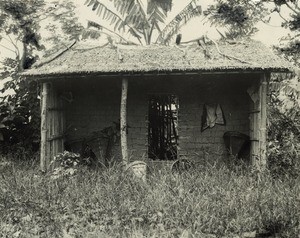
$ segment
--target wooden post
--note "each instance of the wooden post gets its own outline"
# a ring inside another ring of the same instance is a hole
[[[48,114],[48,110],[47,110],[49,102],[49,96],[50,86],[52,86],[48,83],[43,83],[42,85],[41,104],[41,145],[40,158],[40,162],[41,170],[45,172],[49,163],[49,158],[48,151],[49,153],[48,146],[48,125],[47,120]]]
[[[251,161],[252,165],[258,169],[263,170],[266,166],[266,147],[267,133],[266,129],[267,123],[267,74],[262,74],[259,80],[258,84],[254,85],[248,89],[248,93],[250,94],[252,101],[250,116],[250,124],[251,154]]]
[[[266,152],[267,148],[266,144],[267,138],[267,128],[266,130],[267,124],[267,76],[266,74],[262,74],[260,80],[260,106],[261,110],[260,117],[259,134],[260,148],[260,166],[263,170],[266,166],[267,161]]]
[[[252,166],[256,167],[259,160],[259,141],[258,128],[258,124],[260,112],[260,100],[259,85],[257,82],[251,86],[248,90],[248,94],[249,94],[251,98],[250,109],[250,137],[251,143],[250,154],[251,162]]]
[[[120,111],[120,130],[121,142],[121,146],[122,160],[124,165],[127,165],[129,161],[128,158],[128,154],[127,135],[127,103],[128,83],[128,79],[123,77],[122,82],[121,102]]]

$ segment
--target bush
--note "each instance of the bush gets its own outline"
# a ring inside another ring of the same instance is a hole
[[[60,177],[67,176],[71,176],[75,174],[82,166],[92,166],[93,164],[93,159],[89,157],[81,157],[81,155],[77,153],[66,151],[63,152],[56,155],[52,161],[51,160],[50,166],[53,166],[54,168],[52,172],[52,178],[56,179]]]
[[[5,84],[3,89],[1,90],[0,97],[0,155],[9,155],[14,158],[20,160],[31,159],[33,155],[39,150],[40,130],[40,116],[39,101],[37,93],[39,91],[37,82],[33,81],[29,81],[23,78],[15,78]],[[1,95],[6,91],[11,91],[15,92],[4,96]]]
[[[270,100],[268,104],[269,118],[268,137],[269,141],[268,146],[268,166],[274,177],[280,177],[289,175],[296,176],[300,175],[300,163],[299,159],[300,151],[300,110],[299,105],[300,93],[297,86],[299,83],[299,78],[293,74],[273,74],[271,78],[270,89]]]
[[[268,152],[268,167],[274,176],[279,177],[285,176],[287,175],[296,176],[300,175],[300,163],[299,159],[300,151],[300,137],[299,128],[295,122],[295,121],[281,113],[281,112],[273,108],[270,111],[270,123],[268,137],[269,135]]]

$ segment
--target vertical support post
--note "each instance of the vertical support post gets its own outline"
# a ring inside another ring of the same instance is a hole
[[[262,74],[257,84],[248,89],[248,92],[252,100],[251,112],[250,117],[250,124],[251,154],[251,159],[252,165],[258,169],[263,170],[266,166],[266,160],[267,162],[266,153],[266,147],[267,133],[266,129],[267,125],[267,84],[268,82],[267,77],[270,77],[266,74]]]
[[[47,121],[48,113],[49,96],[50,88],[51,85],[48,83],[43,83],[42,85],[41,104],[41,142],[40,161],[40,166],[42,171],[46,171],[49,163],[49,151],[48,136],[49,134],[48,129],[48,125]]]
[[[250,110],[250,137],[251,143],[250,154],[251,162],[252,166],[257,167],[260,158],[259,153],[259,133],[258,135],[259,128],[258,130],[260,115],[261,110],[260,105],[260,92],[259,87],[260,83],[256,81],[247,91],[250,97],[251,97]]]
[[[122,160],[124,165],[127,165],[129,161],[128,158],[128,153],[127,134],[127,104],[128,84],[128,79],[123,77],[122,82],[121,102],[120,111],[120,130],[121,142],[121,146]]]
[[[261,110],[260,115],[259,136],[260,146],[260,166],[262,169],[266,167],[267,158],[266,157],[267,152],[266,154],[267,147],[266,149],[267,133],[267,87],[268,79],[267,81],[267,76],[266,74],[262,74],[260,80],[260,106]]]

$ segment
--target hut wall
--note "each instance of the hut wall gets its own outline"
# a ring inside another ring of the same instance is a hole
[[[259,75],[217,74],[219,75],[169,76],[140,77],[136,76],[129,78],[127,119],[128,123],[128,146],[130,159],[139,159],[147,156],[148,142],[148,127],[147,120],[149,94],[173,94],[177,96],[179,101],[178,130],[179,134],[179,155],[195,159],[202,158],[205,150],[210,158],[223,157],[226,153],[223,138],[223,134],[227,131],[237,131],[249,135],[249,118],[250,98],[246,90],[252,82],[259,79]],[[88,140],[100,131],[113,125],[113,122],[119,122],[120,115],[121,79],[112,77],[106,78],[99,78],[87,79],[68,81],[61,85],[61,93],[72,92],[73,101],[67,105],[66,115],[67,141],[71,142],[73,150],[79,151],[83,140]],[[201,132],[201,118],[203,111],[204,103],[215,103],[221,105],[227,125],[217,125],[212,128]],[[102,138],[93,140],[89,143],[97,156],[104,155],[107,142]],[[119,141],[117,141],[113,150],[115,158],[120,158]]]

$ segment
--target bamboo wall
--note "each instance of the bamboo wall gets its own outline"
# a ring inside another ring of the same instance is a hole
[[[40,163],[42,171],[47,171],[49,168],[51,162],[54,158],[59,152],[63,152],[64,148],[64,141],[65,121],[63,103],[59,95],[57,90],[52,83],[42,83],[41,100],[41,156]]]
[[[227,131],[238,131],[250,135],[250,124],[249,115],[251,100],[246,90],[259,78],[259,74],[249,75],[233,75],[188,76],[136,77],[129,79],[127,109],[128,127],[128,139],[129,157],[132,161],[147,156],[147,130],[148,99],[150,94],[161,93],[174,94],[178,96],[179,104],[179,145],[178,149],[179,155],[195,159],[203,159],[204,151],[208,152],[208,157],[212,160],[226,156],[227,152],[224,145],[223,134]],[[119,121],[120,115],[121,79],[113,78],[92,78],[72,79],[66,83],[57,84],[59,91],[71,91],[74,101],[66,104],[66,141],[78,142],[77,150],[78,152],[83,138],[89,138],[92,134],[109,126],[114,122]],[[225,126],[218,125],[201,133],[201,119],[204,103],[220,103],[227,121]],[[93,147],[98,157],[105,148],[105,140],[99,141]],[[121,158],[118,141],[115,150],[116,158]]]

